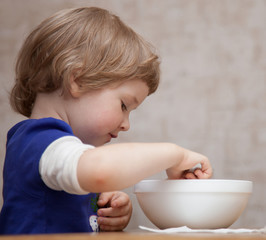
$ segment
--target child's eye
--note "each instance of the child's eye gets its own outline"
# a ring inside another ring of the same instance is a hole
[[[121,101],[121,107],[122,111],[127,111],[127,106],[125,105],[123,101]]]

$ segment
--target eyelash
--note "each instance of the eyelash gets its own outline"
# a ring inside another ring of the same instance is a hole
[[[127,106],[123,103],[125,102],[121,101],[121,107],[123,111],[127,111]]]

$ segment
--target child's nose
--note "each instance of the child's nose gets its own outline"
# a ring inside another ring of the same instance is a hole
[[[130,127],[129,116],[127,116],[127,118],[126,116],[121,124],[121,130],[124,131],[128,131]]]

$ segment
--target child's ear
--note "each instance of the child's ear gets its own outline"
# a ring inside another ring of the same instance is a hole
[[[73,74],[72,74],[69,81],[70,81],[70,87],[69,91],[72,97],[77,98],[78,98],[83,94],[80,91],[80,87],[77,81],[77,80]]]

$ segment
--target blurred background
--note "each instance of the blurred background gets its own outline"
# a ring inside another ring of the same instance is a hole
[[[266,123],[266,0],[114,0],[0,0],[0,162],[0,171],[2,172],[5,150],[6,134],[10,127],[24,118],[12,111],[9,105],[8,94],[14,82],[14,67],[16,56],[25,38],[36,25],[60,9],[84,6],[96,6],[109,9],[156,47],[161,58],[161,84],[157,92],[149,97],[131,116],[131,129],[120,137],[119,142],[155,142],[160,141],[171,142],[204,154],[208,156],[214,167],[214,179],[241,179],[253,181],[254,189],[246,210],[232,227],[262,228],[266,225]],[[154,227],[144,215],[138,205],[132,188],[124,189],[131,197],[134,209],[132,218],[127,230],[137,230],[139,225]],[[162,172],[150,178],[161,179],[167,176]],[[2,191],[2,175],[0,185]]]

